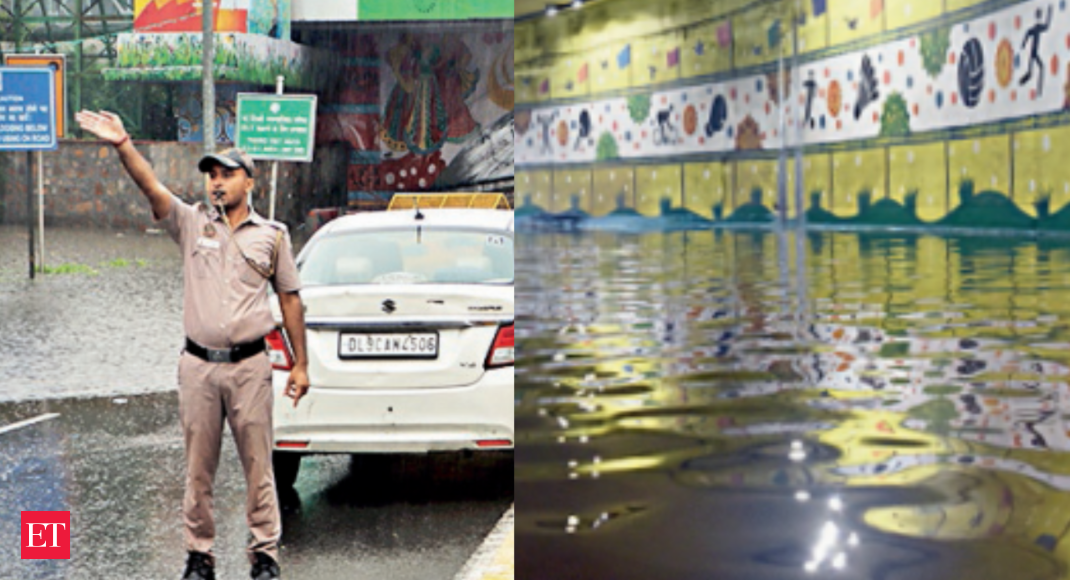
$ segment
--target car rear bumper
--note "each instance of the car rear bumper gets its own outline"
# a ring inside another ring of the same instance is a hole
[[[312,387],[295,410],[292,400],[283,396],[288,373],[277,371],[273,372],[274,404],[274,429],[276,450],[309,453],[422,453],[440,451],[511,449],[514,441],[513,396],[514,376],[513,367],[487,371],[479,382],[466,387],[383,390],[326,388]]]

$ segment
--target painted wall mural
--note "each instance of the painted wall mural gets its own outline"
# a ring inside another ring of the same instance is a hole
[[[215,67],[214,72],[218,80],[268,85],[273,87],[277,76],[283,76],[289,88],[317,89],[328,63],[327,55],[319,51],[291,42],[291,0],[214,0],[217,37]],[[103,70],[105,79],[113,81],[200,81],[202,74],[201,2],[192,0],[135,0],[134,32],[117,35],[118,67]]]
[[[947,217],[945,226],[965,221],[950,214],[960,206],[984,206],[1004,214],[1000,227],[1036,227],[1040,219],[1055,229],[1054,215],[1070,200],[1070,171],[1050,167],[1064,137],[1064,113],[1070,109],[1070,8],[1064,0],[1037,0],[1008,5],[958,23],[938,21],[912,35],[838,55],[804,61],[785,83],[774,73],[754,73],[738,78],[583,102],[529,107],[517,132],[517,161],[523,175],[625,162],[678,163],[681,155],[695,164],[677,165],[678,183],[666,183],[666,196],[647,188],[651,196],[668,199],[670,207],[688,207],[695,198],[687,174],[704,161],[722,171],[720,204],[725,216],[754,199],[772,210],[774,179],[749,180],[746,174],[768,173],[771,152],[798,142],[808,146],[806,190],[815,221],[849,223],[885,200],[898,204],[902,219],[917,226]],[[735,52],[769,51],[783,41],[783,24],[763,14],[759,36],[727,21],[711,24],[709,45],[702,38],[660,51],[659,67],[672,68],[680,61],[680,49],[696,58],[716,47],[715,34],[734,35]],[[626,44],[604,68],[622,70],[635,66],[637,42]],[[718,196],[705,190],[702,203],[713,202],[693,213],[712,220]],[[939,183],[911,175],[923,170],[941,174]],[[578,207],[592,210],[600,202],[580,195]],[[624,199],[638,209],[637,181]],[[557,199],[553,211],[567,211],[573,205]],[[642,214],[657,215],[659,205],[654,203]],[[858,17],[881,19],[881,11]],[[822,7],[812,2],[812,16]]]
[[[283,76],[289,88],[313,88],[319,85],[329,61],[328,55],[321,51],[291,42],[254,34],[227,33],[217,35],[216,54],[214,72],[218,80],[254,83],[273,87],[277,76]],[[200,81],[203,73],[202,42],[200,33],[173,33],[159,34],[126,33],[118,35],[118,67],[104,70],[106,80],[121,81]]]
[[[827,144],[886,136],[892,137],[1064,111],[1070,103],[1070,25],[1058,36],[1050,30],[1050,19],[1059,3],[1043,0],[1008,8],[969,22],[806,65],[784,85],[788,96],[783,111],[778,102],[778,85],[775,73],[751,75],[741,79],[584,103],[533,109],[532,117],[560,119],[548,132],[525,136],[518,144],[518,164],[581,163],[599,160],[596,148],[567,139],[567,131],[596,132],[616,142],[619,158],[643,158],[692,153],[721,153],[736,150],[774,149],[795,144],[794,122],[802,121],[802,142],[807,145]],[[791,86],[804,86],[804,93],[792,96]],[[1065,1],[1057,12],[1070,19]],[[779,127],[782,114],[789,129],[786,133]]]
[[[360,136],[348,140],[352,149],[349,187],[352,199],[373,192],[419,191],[511,177],[513,173],[513,139],[514,77],[512,23],[488,22],[484,24],[439,24],[431,31],[393,29],[365,36],[359,56],[350,57],[352,65],[363,70],[375,66],[376,82],[366,84],[355,94],[343,95],[344,104],[327,104],[328,111],[340,105],[356,114],[331,116],[330,136]],[[377,106],[375,120],[368,117],[372,103]]]
[[[253,33],[286,40],[290,40],[291,10],[291,0],[213,0],[216,32]],[[134,11],[134,31],[145,33],[197,32],[202,31],[201,14],[201,2],[194,0],[135,0]]]
[[[182,84],[177,87],[175,94],[175,114],[177,118],[178,133],[177,137],[180,142],[203,142],[203,130],[202,126],[203,112],[200,87],[194,84]],[[235,138],[237,93],[242,92],[256,92],[260,87],[227,84],[216,86],[216,142],[221,145],[233,145]]]

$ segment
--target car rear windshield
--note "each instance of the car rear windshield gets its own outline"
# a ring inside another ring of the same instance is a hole
[[[409,227],[404,229],[349,232],[332,235],[314,242],[299,266],[303,285],[398,284],[512,284],[514,276],[514,238],[502,232],[450,229],[434,229]]]

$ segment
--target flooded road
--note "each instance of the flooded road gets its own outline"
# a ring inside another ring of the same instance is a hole
[[[177,247],[168,235],[87,230],[51,229],[46,231],[46,265],[59,271],[28,280],[27,235],[24,227],[0,226],[0,401],[147,393],[175,390],[178,354],[183,345],[181,260]]]
[[[0,404],[0,426],[52,412],[59,416],[0,436],[0,512],[0,579],[95,580],[105,578],[154,580],[180,577],[184,564],[181,504],[184,484],[182,438],[177,419],[177,394]],[[283,537],[280,550],[283,577],[310,580],[350,580],[354,578],[381,578],[391,580],[453,579],[512,502],[512,458],[488,455],[478,459],[450,456],[351,462],[348,456],[319,456],[306,458],[294,493],[284,494]],[[215,485],[217,578],[248,578],[249,566],[244,553],[246,542],[244,479],[230,434],[224,437],[223,453]],[[20,510],[71,511],[71,560],[20,560],[19,547]]]
[[[0,507],[0,579],[39,580],[156,579],[180,577],[185,562],[181,506],[185,478],[182,435],[179,428],[176,372],[182,341],[182,279],[179,250],[167,235],[55,229],[48,231],[46,264],[57,271],[28,281],[25,229],[0,226]],[[306,457],[294,493],[285,493],[281,556],[283,577],[310,580],[349,580],[356,577],[398,580],[453,579],[513,501],[513,458],[491,454],[472,459],[454,455],[352,461],[343,455]],[[225,434],[215,489],[219,578],[247,578],[244,480],[230,433]],[[20,511],[71,511],[72,560],[20,560]],[[7,427],[37,418],[42,421],[10,431]]]
[[[528,234],[518,256],[519,357],[517,369],[517,576],[527,579],[789,579],[793,578],[934,579],[1070,579],[1070,385],[1070,246],[1065,241],[815,232],[800,238],[772,233],[715,231],[634,236]]]

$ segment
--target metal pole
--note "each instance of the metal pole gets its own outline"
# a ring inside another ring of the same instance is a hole
[[[269,220],[275,220],[275,212],[277,191],[278,171],[278,162],[273,160],[272,165],[271,186],[269,204]],[[276,95],[283,95],[284,91],[284,77],[280,74],[276,80]]]
[[[202,92],[203,138],[204,152],[208,154],[214,152],[216,143],[215,134],[215,122],[216,118],[215,107],[214,60],[215,56],[214,41],[214,29],[213,16],[215,0],[201,0],[202,18]]]
[[[73,79],[74,81],[71,87],[73,107],[67,107],[74,112],[83,110],[82,95],[82,85],[84,53],[84,45],[83,41],[85,14],[83,0],[76,0],[75,5],[76,18],[75,33],[74,72]],[[65,121],[65,127],[74,127],[73,119],[69,114]],[[71,76],[67,76],[69,81]]]
[[[38,149],[37,154],[37,199],[38,203],[37,212],[39,242],[38,247],[38,254],[39,258],[37,266],[39,271],[43,274],[45,265],[44,218],[44,188],[43,153]]]
[[[34,204],[35,198],[33,188],[33,152],[27,150],[26,159],[26,185],[27,201],[26,212],[28,233],[29,274],[32,281],[35,277],[36,269],[35,260],[36,256],[35,245],[35,233]]]
[[[785,225],[787,213],[786,202],[787,197],[786,190],[786,126],[784,94],[785,96],[783,43],[778,44],[777,94],[779,119],[778,123],[781,140],[778,156],[777,185],[777,213],[781,225]]]
[[[796,117],[796,128],[794,142],[795,178],[795,187],[794,196],[797,215],[796,223],[800,229],[805,228],[806,224],[806,217],[804,203],[803,132],[806,119],[801,108]],[[802,95],[804,91],[802,73],[798,65],[798,24],[802,9],[800,0],[795,0],[795,16],[793,20],[793,47],[792,64],[793,78],[797,79],[797,94]]]

